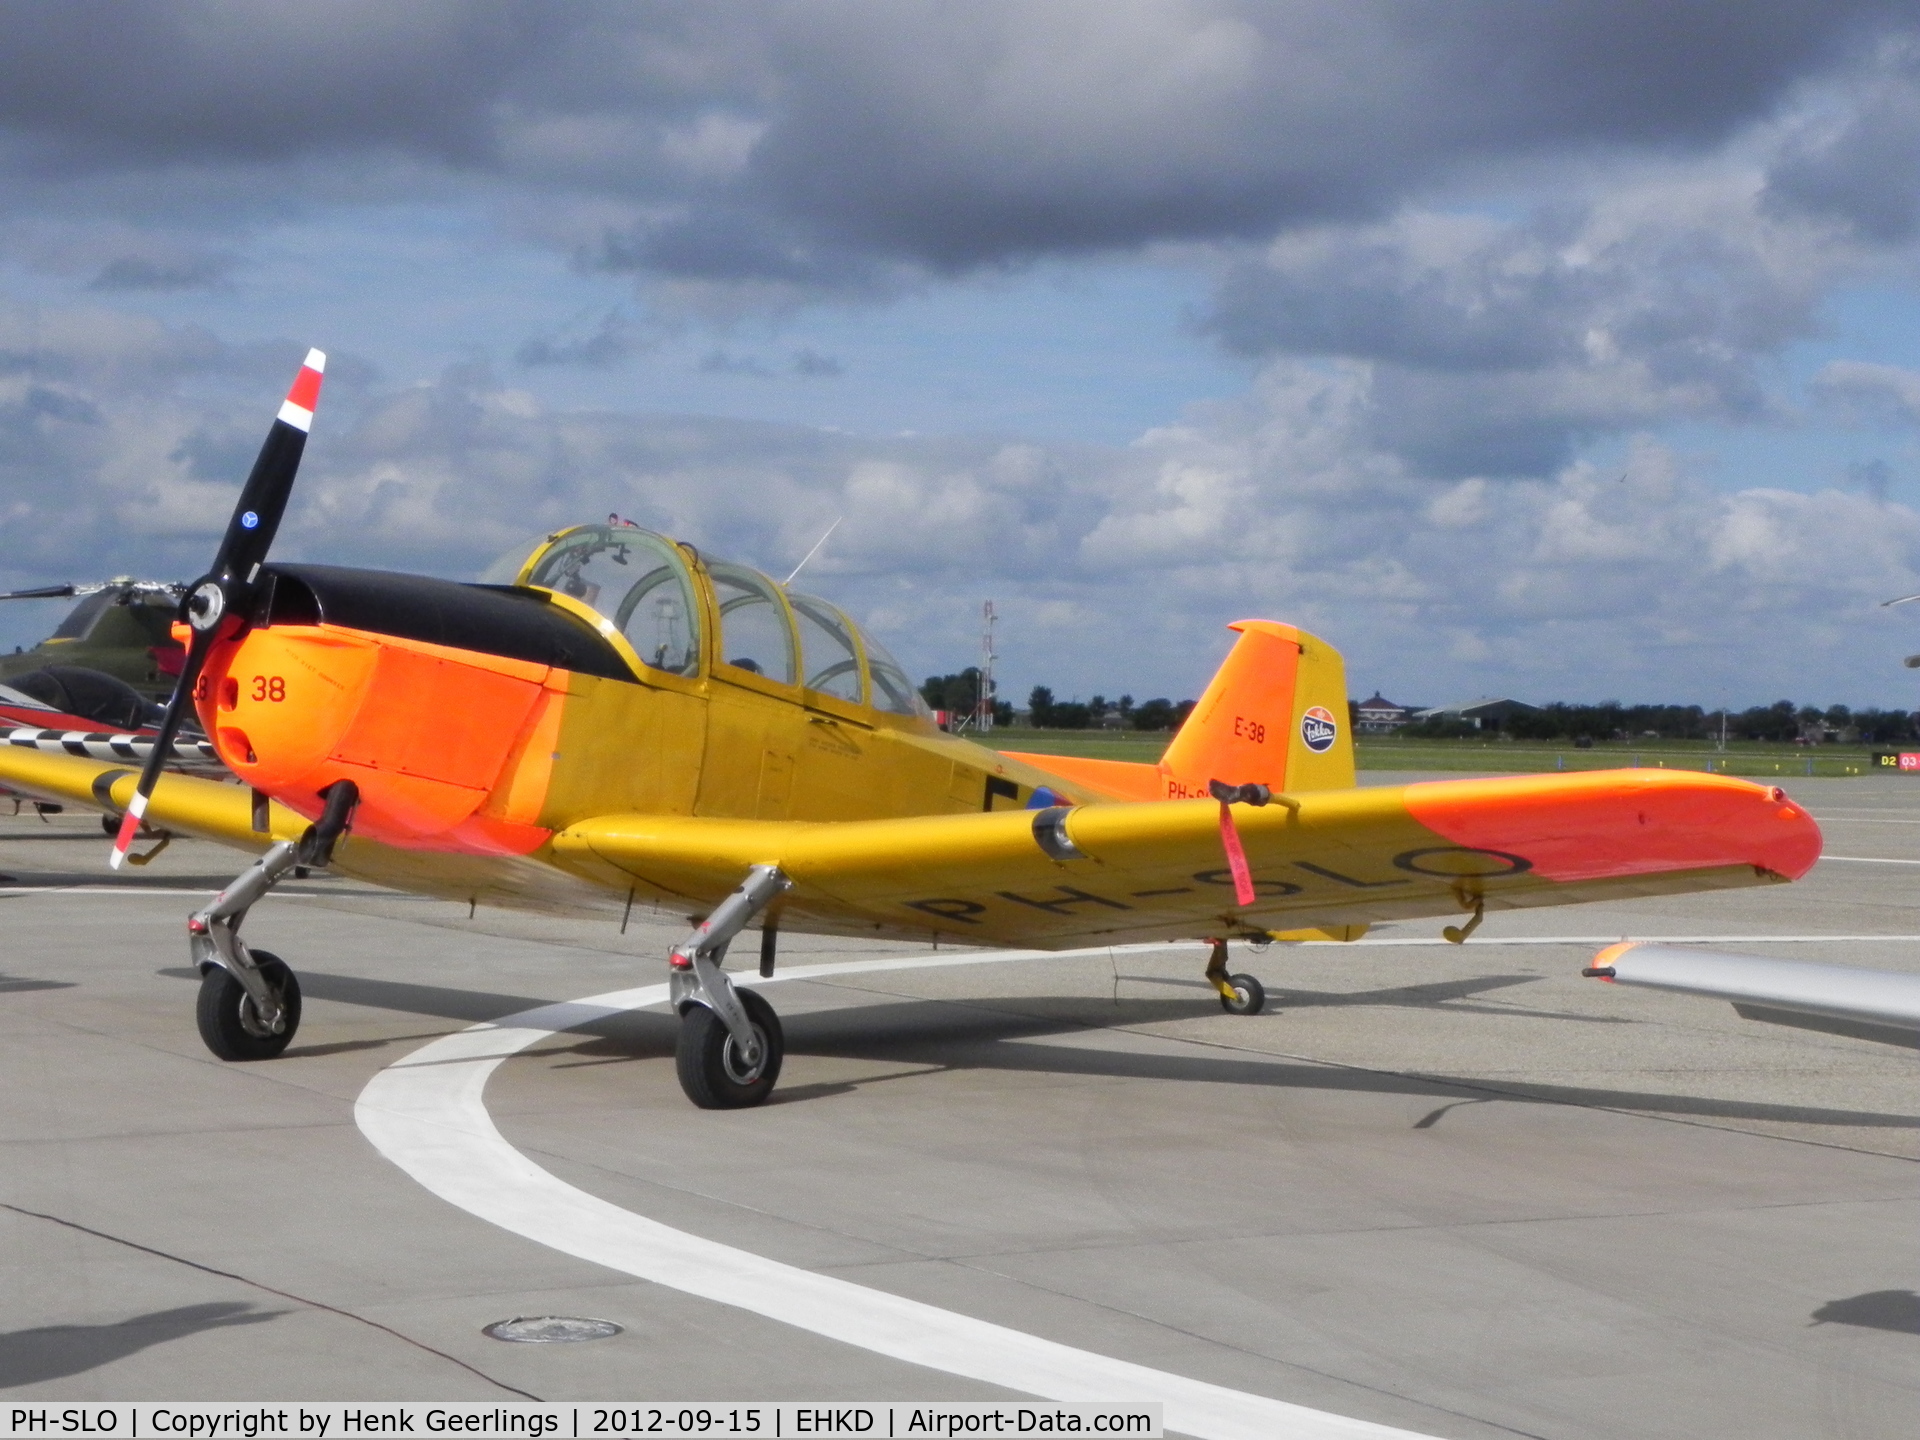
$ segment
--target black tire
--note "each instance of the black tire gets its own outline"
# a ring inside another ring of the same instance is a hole
[[[1231,1001],[1224,995],[1220,996],[1221,1007],[1230,1014],[1253,1015],[1260,1013],[1265,1003],[1265,991],[1260,982],[1250,974],[1231,974],[1227,980],[1236,992],[1236,999]]]
[[[199,1032],[208,1049],[223,1061],[252,1061],[276,1058],[286,1049],[297,1030],[301,1014],[301,993],[296,975],[282,960],[268,952],[252,951],[253,958],[267,981],[279,994],[285,1013],[285,1024],[280,1033],[272,1033],[259,1023],[253,1003],[238,980],[223,967],[215,966],[206,971],[198,997],[196,1015]]]
[[[757,991],[741,988],[735,992],[760,1039],[763,1058],[750,1072],[739,1065],[736,1046],[724,1022],[704,1005],[690,1005],[682,1018],[676,1049],[677,1073],[684,1092],[695,1105],[704,1109],[739,1109],[760,1105],[770,1095],[777,1080],[784,1055],[784,1038],[778,1017],[770,1005]]]

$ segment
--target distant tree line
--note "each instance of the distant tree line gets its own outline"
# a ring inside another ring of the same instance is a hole
[[[1122,726],[1141,731],[1168,731],[1177,729],[1192,711],[1196,702],[1190,699],[1177,702],[1164,698],[1151,699],[1137,704],[1131,695],[1122,695],[1116,702],[1097,694],[1088,702],[1058,701],[1049,687],[1035,685],[1028,698],[1029,723],[1036,727],[1075,730],[1101,726],[1109,715],[1116,716]]]
[[[1624,740],[1642,737],[1673,739],[1718,739],[1722,731],[1722,712],[1697,706],[1661,705],[1625,705],[1615,701],[1585,706],[1557,702],[1512,715],[1504,723],[1505,732],[1518,740]],[[1784,742],[1829,736],[1873,744],[1894,744],[1920,739],[1914,713],[1870,708],[1855,711],[1842,704],[1823,709],[1782,701],[1725,714],[1725,733],[1729,739]],[[1453,738],[1485,733],[1455,720],[1438,717],[1404,726],[1395,734],[1416,738]]]
[[[1719,739],[1722,712],[1695,705],[1630,705],[1608,700],[1594,705],[1555,702],[1513,715],[1505,723],[1506,733],[1519,740]],[[1725,735],[1732,740],[1791,742],[1801,738],[1829,738],[1883,745],[1920,741],[1920,716],[1906,711],[1836,705],[1822,709],[1785,700],[1725,713]],[[1195,701],[1158,698],[1136,703],[1130,694],[1111,702],[1100,694],[1085,702],[1057,700],[1049,686],[1034,686],[1028,698],[1029,723],[1040,728],[1075,730],[1099,727],[1108,715],[1117,715],[1124,726],[1141,731],[1176,731],[1195,707]],[[1402,727],[1396,734],[1416,738],[1457,738],[1487,734],[1459,721],[1438,718]],[[963,703],[941,705],[927,692],[934,708],[970,709],[972,692],[962,685],[957,691],[940,691]],[[996,725],[1011,723],[1012,706],[996,704]],[[943,679],[962,682],[976,670]],[[1354,702],[1349,702],[1349,721],[1353,721]]]
[[[959,716],[975,716],[979,704],[981,673],[979,667],[968,667],[956,674],[927,677],[920,688],[923,697],[931,710],[949,712]],[[995,699],[992,704],[994,726],[1009,726],[1013,722],[1014,708],[1012,703]]]

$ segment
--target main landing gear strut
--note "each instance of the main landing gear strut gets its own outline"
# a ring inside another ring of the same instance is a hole
[[[670,954],[669,999],[682,1020],[675,1054],[679,1080],[689,1100],[704,1109],[743,1109],[765,1102],[777,1079],[784,1053],[784,1037],[773,1007],[754,989],[736,989],[720,964],[732,939],[773,900],[793,884],[776,866],[758,865],[750,868],[744,881]],[[771,948],[763,941],[761,974],[771,974]]]
[[[237,933],[252,906],[291,871],[325,867],[349,824],[359,794],[352,782],[342,780],[327,789],[322,817],[296,842],[278,841],[188,922],[190,957],[203,978],[196,1011],[199,1033],[212,1054],[225,1061],[269,1060],[283,1053],[298,1028],[301,1011],[300,987],[293,971],[274,954],[250,949]]]

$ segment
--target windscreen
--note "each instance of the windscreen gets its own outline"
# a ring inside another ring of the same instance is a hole
[[[872,691],[871,703],[876,710],[910,716],[930,714],[924,701],[897,662],[863,630],[862,633]]]
[[[862,694],[860,666],[850,624],[834,607],[815,597],[790,593],[788,597],[800,630],[803,682],[805,688],[855,704],[861,703]]]
[[[720,639],[716,657],[721,663],[789,685],[797,683],[794,644],[785,609],[772,580],[746,567],[714,561],[708,567],[720,616]]]
[[[590,606],[619,629],[645,664],[666,672],[690,676],[698,671],[700,630],[690,579],[678,550],[664,538],[636,528],[589,526],[565,533],[542,555],[525,583],[557,591]]]

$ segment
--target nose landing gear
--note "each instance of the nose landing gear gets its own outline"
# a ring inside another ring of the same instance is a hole
[[[251,950],[237,933],[252,906],[287,875],[327,865],[348,825],[359,794],[352,781],[340,781],[327,789],[323,814],[298,842],[278,841],[188,922],[190,955],[203,980],[195,1015],[202,1040],[216,1057],[230,1062],[273,1059],[284,1051],[298,1029],[301,1011],[300,987],[292,969],[270,952]]]
[[[301,999],[298,979],[284,961],[267,951],[249,952],[258,984],[268,991],[271,1009],[262,1009],[235,972],[212,963],[206,966],[195,1012],[199,1031],[209,1050],[220,1059],[234,1061],[275,1059],[289,1044],[299,1025]]]

